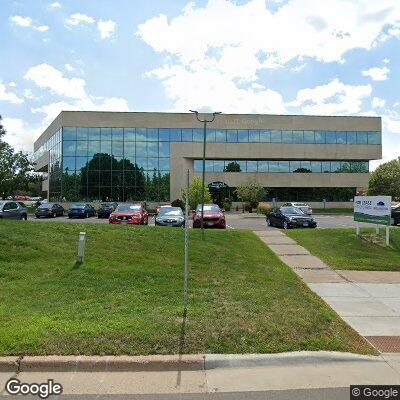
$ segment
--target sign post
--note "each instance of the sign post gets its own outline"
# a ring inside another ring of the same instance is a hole
[[[189,225],[189,204],[188,200],[189,194],[189,170],[187,170],[186,194],[185,199],[185,218],[184,241],[184,314],[186,315],[188,303],[188,276],[189,272],[188,265],[188,237],[189,231],[188,233]]]
[[[391,196],[355,196],[354,201],[354,221],[356,221],[356,229],[357,237],[360,233],[359,222],[363,222],[376,224],[376,234],[379,235],[379,225],[383,225],[386,226],[386,245],[389,245],[389,227],[391,223]]]

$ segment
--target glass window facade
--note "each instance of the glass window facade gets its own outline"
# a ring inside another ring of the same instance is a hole
[[[273,160],[206,160],[206,172],[220,172],[275,173],[363,173],[369,173],[369,161],[325,161]],[[202,159],[194,160],[194,172],[202,172]]]
[[[80,200],[147,200],[164,201],[169,200],[170,172],[170,142],[203,142],[203,130],[196,128],[150,128],[132,127],[128,128],[112,127],[64,127],[54,133],[33,155],[36,160],[48,150],[50,155],[49,177],[50,199],[71,201]],[[349,145],[381,145],[381,132],[374,132],[278,130],[258,129],[259,130],[207,129],[206,140],[211,143],[251,143]],[[206,170],[212,172],[235,171],[259,173],[272,172],[287,173],[292,172],[368,172],[368,161],[358,161],[339,162],[335,161],[314,161],[230,160],[208,160]],[[195,171],[201,171],[201,167],[195,160]]]

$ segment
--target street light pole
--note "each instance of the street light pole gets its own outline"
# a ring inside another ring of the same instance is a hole
[[[202,235],[202,239],[204,240],[204,225],[203,221],[204,211],[204,200],[205,180],[205,169],[206,147],[206,137],[207,123],[212,123],[217,115],[222,113],[220,112],[213,112],[212,115],[212,119],[208,120],[207,119],[203,119],[203,120],[199,118],[199,112],[194,110],[190,110],[190,112],[194,113],[196,115],[196,119],[200,122],[203,123],[203,149],[202,172],[202,182],[201,205],[201,216],[200,223]]]

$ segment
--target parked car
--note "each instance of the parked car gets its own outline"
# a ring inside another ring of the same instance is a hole
[[[204,204],[203,217],[203,227],[212,227],[224,229],[226,228],[226,222],[224,213],[217,204]],[[201,228],[201,205],[197,205],[193,218],[193,228]]]
[[[65,211],[63,207],[60,204],[56,203],[44,203],[39,206],[36,210],[35,215],[36,218],[47,217],[52,217],[63,216]]]
[[[173,206],[170,204],[166,205],[160,205],[156,207],[156,210],[155,215],[158,215],[163,208],[170,208]]]
[[[0,200],[0,218],[27,220],[28,216],[27,208],[24,203],[15,201],[2,200],[1,202]]]
[[[289,202],[284,204],[283,203],[282,207],[295,207],[299,208],[306,214],[311,215],[312,213],[312,209],[308,204],[299,202]]]
[[[155,226],[163,226],[184,227],[185,225],[185,217],[183,212],[180,207],[161,207],[159,212],[155,219]]]
[[[109,223],[114,224],[127,224],[148,225],[148,213],[146,209],[143,204],[119,204],[116,210],[111,213],[109,219]]]
[[[272,210],[266,217],[266,221],[268,226],[272,226],[281,227],[285,229],[300,227],[316,228],[317,224],[313,217],[306,214],[297,207],[280,207]]]
[[[394,225],[398,225],[400,222],[400,204],[396,204],[398,205],[392,206],[391,211],[391,216],[393,224]]]
[[[118,204],[114,202],[106,202],[100,204],[100,207],[97,211],[98,218],[108,218],[113,211],[118,207]]]
[[[68,218],[87,218],[93,216],[95,216],[96,212],[93,206],[89,204],[79,203],[77,203],[72,205],[68,211]]]

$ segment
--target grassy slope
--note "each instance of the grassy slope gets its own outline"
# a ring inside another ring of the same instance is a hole
[[[0,355],[30,354],[162,354],[183,352],[248,353],[323,349],[367,353],[373,350],[302,284],[295,274],[279,261],[257,237],[249,232],[231,231],[206,231],[206,243],[201,243],[199,231],[191,231],[190,274],[190,303],[183,350],[181,338],[182,290],[182,231],[177,229],[86,224],[0,222]],[[77,233],[83,230],[87,232],[86,261],[79,269],[74,267]]]
[[[336,269],[355,270],[367,270],[400,271],[400,230],[396,228],[390,230],[391,247],[387,247],[381,244],[374,244],[356,237],[354,228],[349,229],[329,229],[307,230],[293,230],[285,232],[313,254],[319,257],[332,267]],[[371,235],[374,230],[366,229],[362,229],[362,234]],[[384,230],[381,228],[381,235],[384,235]]]

